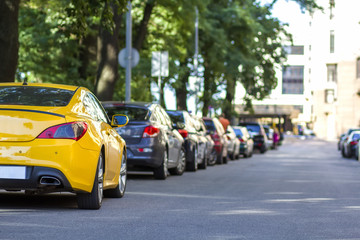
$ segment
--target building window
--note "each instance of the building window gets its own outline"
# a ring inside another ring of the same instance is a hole
[[[304,55],[304,46],[303,46],[297,45],[299,46],[285,46],[283,47],[285,51],[288,55]]]
[[[336,84],[337,80],[337,65],[335,64],[328,64],[327,67],[327,81],[330,82],[335,82]]]
[[[334,89],[326,89],[325,92],[325,103],[334,103],[335,100]]]
[[[358,59],[357,57],[356,66],[356,77],[359,78],[360,78],[360,56]]]
[[[334,30],[330,30],[330,53],[334,53],[335,51],[335,34]]]
[[[303,94],[304,90],[303,84],[304,80],[304,66],[283,66],[282,75],[282,94]]]

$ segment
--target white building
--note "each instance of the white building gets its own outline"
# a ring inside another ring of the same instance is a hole
[[[316,0],[324,8],[323,12],[318,10],[313,13],[302,13],[298,5],[293,2],[280,1],[276,4],[273,12],[281,21],[289,24],[288,30],[293,36],[293,45],[283,43],[289,51],[288,59],[285,64],[287,68],[282,67],[277,70],[278,86],[266,100],[254,102],[255,111],[274,113],[286,114],[291,117],[292,123],[306,125],[314,130],[317,136],[326,139],[334,139],[348,128],[360,125],[360,113],[355,109],[360,103],[359,91],[360,87],[360,17],[358,13],[360,6],[360,0]],[[242,103],[239,97],[237,103]]]

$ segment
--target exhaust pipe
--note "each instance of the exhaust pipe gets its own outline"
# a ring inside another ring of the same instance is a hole
[[[59,179],[55,177],[49,176],[42,176],[40,180],[40,184],[43,185],[53,186],[57,186],[61,185],[61,183]]]

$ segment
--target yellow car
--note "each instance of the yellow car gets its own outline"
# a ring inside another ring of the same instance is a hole
[[[122,197],[125,192],[127,175],[126,158],[126,143],[113,128],[124,126],[128,123],[127,115],[115,115],[111,122],[99,101],[89,90],[83,87],[51,84],[38,84],[26,83],[0,83],[0,189],[12,191],[25,190],[25,193],[41,193],[65,191],[77,193],[78,208],[91,209],[100,209],[103,197]]]

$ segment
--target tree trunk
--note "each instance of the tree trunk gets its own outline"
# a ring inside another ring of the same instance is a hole
[[[209,109],[211,101],[212,95],[212,78],[209,69],[208,65],[205,59],[204,65],[205,69],[204,74],[204,84],[203,103],[203,110],[202,112],[203,116],[207,116],[208,114]]]
[[[137,31],[137,34],[135,39],[134,48],[135,48],[140,52],[141,49],[143,45],[147,32],[147,28],[152,11],[155,5],[155,0],[148,0],[145,7],[142,21],[141,22]]]
[[[177,110],[186,110],[187,112],[187,97],[188,91],[186,87],[186,83],[188,83],[188,79],[190,75],[190,71],[187,67],[186,65],[187,65],[186,61],[180,63],[180,68],[186,68],[186,69],[185,73],[180,75],[178,81],[177,86],[175,89],[176,92],[176,96]]]
[[[19,8],[20,0],[1,0],[0,3],[0,77],[0,82],[14,82],[18,61],[18,52],[19,48],[18,35],[18,20]]]
[[[111,33],[107,30],[101,27],[100,28],[100,32],[98,40],[98,50],[97,54],[98,62],[97,78],[96,83],[96,94],[100,101],[105,101],[112,100],[116,82],[119,76],[118,71],[119,64],[118,63],[118,56],[119,50],[118,39],[121,20],[121,15],[118,14],[117,8],[117,4],[112,4],[112,7],[114,16],[113,18],[115,26],[113,32]]]
[[[223,107],[222,111],[227,119],[231,119],[233,114],[233,105],[232,103],[234,99],[235,91],[235,80],[230,78],[228,78],[227,81],[226,92],[226,96]]]

